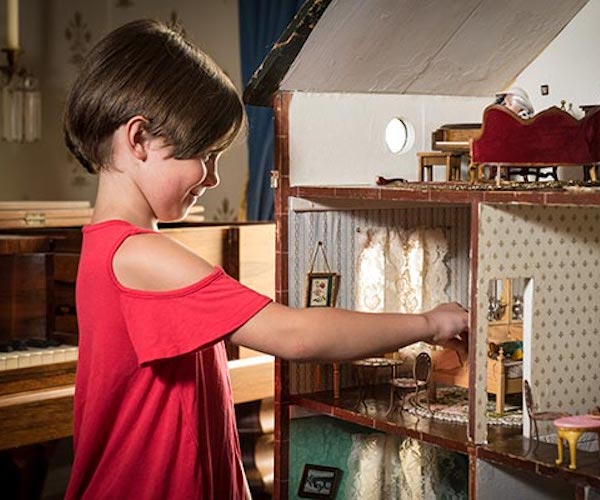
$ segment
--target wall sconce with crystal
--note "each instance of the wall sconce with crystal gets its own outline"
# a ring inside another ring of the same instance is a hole
[[[24,70],[20,70],[5,81],[2,90],[2,140],[13,142],[32,142],[41,139],[41,94],[39,90],[38,81]]]

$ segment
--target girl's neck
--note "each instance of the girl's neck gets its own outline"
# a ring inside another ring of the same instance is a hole
[[[97,223],[109,220],[124,220],[138,227],[155,230],[157,229],[157,220],[143,196],[127,176],[117,170],[100,171],[97,195],[91,223]]]

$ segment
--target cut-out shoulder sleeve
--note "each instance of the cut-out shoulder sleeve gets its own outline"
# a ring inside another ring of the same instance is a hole
[[[140,365],[162,359],[171,358],[197,350],[213,344],[234,331],[245,323],[269,303],[270,299],[248,288],[229,276],[218,267],[214,272],[197,283],[178,290],[159,292],[121,290],[121,305],[128,332]]]

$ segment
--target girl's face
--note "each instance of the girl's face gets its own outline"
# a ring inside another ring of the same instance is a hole
[[[169,158],[170,148],[163,145],[155,149],[151,149],[147,159],[137,182],[154,216],[161,221],[174,221],[184,218],[189,210],[206,190],[216,187],[220,181],[218,174],[218,160],[221,153],[212,153],[189,159],[182,160]]]

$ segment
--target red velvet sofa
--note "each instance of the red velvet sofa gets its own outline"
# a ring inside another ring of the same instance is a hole
[[[557,107],[548,108],[527,120],[521,118],[504,106],[492,105],[485,109],[480,136],[470,141],[471,163],[469,171],[471,182],[482,181],[485,164],[498,167],[498,175],[502,167],[584,166],[588,168],[590,179],[596,181],[595,164],[600,163],[600,109],[595,110],[579,120]]]

